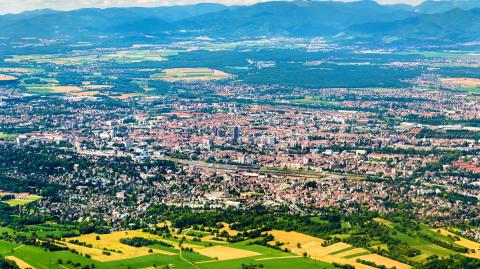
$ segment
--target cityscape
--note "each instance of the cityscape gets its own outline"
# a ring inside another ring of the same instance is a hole
[[[48,9],[0,16],[0,98],[0,268],[72,268],[253,269],[257,268],[432,269],[480,268],[480,36],[459,26],[455,18],[469,15],[469,27],[480,23],[480,2],[459,1],[428,1],[418,5],[384,5],[371,1],[348,2],[318,1],[270,2],[236,6],[215,4],[146,8],[90,8],[67,11]],[[379,40],[375,29],[396,28],[397,35],[387,32]],[[334,21],[321,17],[329,12],[338,12]],[[298,12],[289,20],[284,20],[289,9]],[[40,21],[46,26],[39,29],[31,26]],[[455,20],[456,30],[446,29]],[[391,18],[386,21],[378,19],[379,15]]]

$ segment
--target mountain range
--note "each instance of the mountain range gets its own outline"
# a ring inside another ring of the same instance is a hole
[[[402,20],[394,21],[383,23],[369,23],[353,26],[347,29],[348,34],[357,38],[363,37],[368,40],[408,40],[412,41],[425,40],[429,42],[435,41],[452,42],[464,42],[480,40],[480,12],[480,8],[476,8],[471,10],[463,10],[457,8],[444,13],[430,14],[424,14],[412,17]]]
[[[243,6],[228,6],[217,4],[204,4],[150,8],[109,8],[105,9],[89,8],[70,11],[40,10],[0,16],[0,37],[13,39],[30,38],[64,38],[76,40],[83,40],[100,36],[142,36],[146,35],[161,37],[204,36],[230,38],[239,38],[265,36],[311,37],[318,36],[340,40],[356,40],[376,42],[385,42],[433,40],[440,42],[452,42],[475,41],[480,38],[480,0],[427,1],[417,6],[402,5],[382,5],[370,0],[351,2],[317,1],[299,0],[295,1],[275,1]]]
[[[432,1],[434,0],[429,0],[420,4],[411,10],[421,13],[428,14],[440,13],[449,11],[453,9],[459,9],[468,10],[476,8],[480,8],[480,0],[440,0]]]

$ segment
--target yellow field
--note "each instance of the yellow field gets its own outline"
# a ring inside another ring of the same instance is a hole
[[[373,218],[374,221],[385,225],[387,226],[391,226],[393,223],[387,220],[380,218]]]
[[[226,260],[243,258],[257,256],[262,254],[260,253],[234,248],[223,246],[213,246],[215,247],[211,247],[200,249],[195,250],[202,255],[220,260]]]
[[[458,237],[460,239],[455,241],[456,244],[467,248],[471,250],[474,253],[463,254],[466,256],[474,258],[480,259],[480,243],[464,238],[448,231],[444,229],[432,229],[432,231],[436,232],[440,232],[440,234],[454,238],[454,237]]]
[[[274,238],[274,242],[275,241],[283,243],[285,244],[280,247],[283,249],[290,249],[297,248],[297,244],[300,243],[301,247],[307,244],[311,244],[313,243],[317,245],[321,245],[324,241],[324,240],[314,237],[306,235],[301,233],[295,232],[289,232],[277,230],[273,230],[267,233],[271,234]]]
[[[162,56],[154,50],[155,51],[144,50],[146,51],[138,51],[139,53],[136,51],[120,51],[116,53],[110,54],[105,55],[104,58],[107,60],[113,60],[127,62],[132,63],[136,63],[144,61],[163,61],[167,60],[167,58]]]
[[[82,88],[75,86],[52,86],[47,88],[51,89],[53,92],[60,93],[71,93],[78,92],[82,91]]]
[[[105,89],[109,89],[113,88],[113,86],[107,85],[84,85],[83,88],[89,90],[96,90]]]
[[[210,234],[203,237],[201,238],[202,242],[210,242],[214,243],[227,244],[226,240],[222,241],[219,241],[223,239],[216,236],[218,235],[213,234],[215,235]],[[231,224],[230,224],[222,222],[218,224],[223,224],[223,228],[219,229],[218,232],[221,233],[224,231],[228,233],[230,236],[234,236],[238,235],[238,231],[231,229]],[[179,236],[183,236],[191,240],[195,238],[195,236],[187,235],[188,231],[185,231],[181,234],[176,234]]]
[[[131,98],[145,96],[144,94],[131,93],[129,94],[122,94],[118,96],[110,96],[113,98],[123,100]]]
[[[148,247],[141,247],[137,248],[120,243],[120,239],[125,238],[140,237],[167,242],[172,244],[174,243],[163,239],[162,237],[154,235],[137,230],[130,231],[126,231],[114,232],[110,234],[89,234],[71,238],[66,238],[64,242],[57,242],[61,244],[65,244],[69,248],[74,249],[83,254],[90,254],[92,259],[102,262],[133,258],[149,255],[149,254],[156,253],[167,255],[176,255],[176,253],[156,249],[152,249],[153,253],[150,253]],[[71,240],[76,240],[90,244],[92,244],[92,248],[68,243]],[[105,248],[113,251],[109,251],[111,255],[104,255],[103,252]],[[99,235],[100,240],[95,239]],[[116,253],[112,250],[118,251]]]
[[[363,253],[368,251],[362,248],[355,248],[353,249],[336,254],[333,256],[342,257],[346,257],[352,255]]]
[[[0,74],[0,81],[13,81],[17,80],[17,78],[13,76],[8,75]]]
[[[399,269],[408,269],[410,266],[382,256],[369,254],[351,258],[343,258],[350,255],[368,252],[366,249],[360,248],[356,248],[349,250],[345,250],[353,247],[349,244],[340,242],[327,246],[322,246],[323,240],[318,238],[295,232],[289,232],[274,230],[268,232],[274,236],[274,241],[268,243],[274,245],[276,241],[284,243],[280,248],[289,250],[293,253],[299,255],[307,254],[310,258],[330,263],[347,264],[351,265],[358,269],[374,269],[374,267],[369,266],[356,262],[357,259],[371,260],[379,265],[388,265],[387,267],[395,266]],[[345,251],[336,254],[332,254],[343,250]],[[299,243],[301,247],[297,247]]]
[[[338,257],[331,255],[326,255],[322,257],[320,257],[322,258],[317,260],[319,260],[330,263],[335,263],[344,265],[347,264],[354,266],[357,269],[375,269],[375,267],[370,266],[366,265],[356,262],[356,258],[354,259],[346,259]],[[316,259],[318,259],[314,257],[312,257],[310,258]]]
[[[100,92],[98,91],[83,91],[81,92],[76,92],[71,95],[78,97],[94,96],[100,94]]]
[[[255,261],[260,261],[273,260],[284,259],[288,259],[303,258],[303,256],[282,256],[280,257],[275,257],[263,258],[255,259]]]
[[[17,264],[19,268],[23,269],[32,268],[30,269],[35,269],[35,268],[22,260],[16,257],[12,256],[6,256],[8,257],[4,257],[8,260],[13,261]]]
[[[43,91],[57,93],[77,93],[82,91],[82,88],[75,86],[64,86],[51,85],[47,86],[38,86],[33,88],[38,91]]]
[[[474,78],[442,78],[440,79],[443,84],[447,86],[467,87],[480,87],[480,79]]]
[[[352,247],[351,246],[351,245],[341,242],[324,247],[316,247],[312,244],[307,244],[301,248],[311,255],[314,256],[320,257],[326,255]]]
[[[9,72],[18,73],[33,73],[34,71],[30,69],[24,68],[0,68],[0,72],[7,72],[11,73]]]
[[[235,236],[238,235],[238,231],[234,230],[231,229],[231,225],[226,223],[220,223],[225,226],[223,227],[225,228],[220,229],[219,231],[221,234],[224,230],[225,231],[231,236]]]
[[[412,267],[410,266],[402,263],[376,254],[370,254],[362,256],[353,258],[354,259],[360,259],[368,261],[373,262],[378,265],[383,265],[388,268],[396,267],[398,269],[408,269]]]
[[[465,256],[477,259],[480,259],[480,252],[478,252],[478,249],[477,251],[473,253],[463,254]]]

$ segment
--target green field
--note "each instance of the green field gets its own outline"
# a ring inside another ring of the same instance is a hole
[[[68,238],[78,236],[77,224],[58,224],[51,221],[43,224],[29,225],[17,227],[0,227],[0,233],[6,240],[0,240],[0,256],[13,256],[18,258],[37,269],[112,268],[130,268],[134,269],[157,268],[204,269],[242,269],[244,265],[261,265],[265,268],[276,269],[311,269],[332,269],[337,267],[325,262],[302,257],[299,253],[295,254],[262,245],[255,244],[259,238],[249,239],[234,243],[220,241],[216,242],[206,238],[212,233],[203,231],[199,226],[180,229],[171,227],[171,235],[165,232],[156,234],[165,238],[159,241],[169,242],[171,246],[156,243],[145,247],[166,252],[146,254],[110,261],[100,262],[104,256],[92,260],[88,255],[66,250],[54,251],[48,251],[42,247],[13,242],[10,238],[20,237],[27,238],[37,238],[42,241],[52,238],[64,238],[68,243]],[[425,263],[433,254],[445,259],[460,253],[449,248],[462,246],[455,244],[455,238],[438,233],[429,226],[420,224],[413,228],[406,228],[394,219],[375,218],[374,221],[381,225],[375,230],[383,230],[383,235],[387,234],[393,239],[388,242],[376,237],[370,237],[369,242],[363,246],[353,244],[329,253],[329,255],[354,260],[365,255],[376,253],[381,249],[397,249],[398,253],[409,248],[421,251],[413,256],[407,256],[403,253],[403,263],[416,264]],[[340,221],[341,233],[331,235],[347,243],[352,239],[365,234],[353,221]],[[204,253],[203,249],[213,246],[230,255],[234,255],[235,249],[255,252],[254,255],[230,256],[223,260],[214,258],[215,253]],[[328,225],[329,221],[318,217],[310,217],[309,220],[316,225]],[[183,246],[196,248],[194,252],[179,248],[181,242]],[[146,230],[134,230],[139,233],[146,233],[142,236],[154,236]],[[358,248],[362,248],[361,252],[346,253]],[[106,235],[98,235],[104,240],[109,240]],[[117,232],[120,236],[131,233]],[[199,236],[203,236],[202,241],[197,241]],[[77,250],[83,253],[91,253],[84,250]],[[392,240],[402,242],[392,244]],[[121,238],[115,236],[114,241]],[[451,244],[446,246],[440,242]],[[119,244],[126,244],[120,241]]]
[[[202,237],[210,235],[210,233],[209,232],[199,231],[188,231],[186,234],[186,235],[198,237]]]
[[[81,51],[78,56],[74,56],[58,54],[47,54],[41,55],[37,54],[27,55],[14,55],[4,61],[6,62],[17,63],[24,63],[28,62],[40,64],[51,63],[58,65],[73,66],[87,64],[95,61],[100,62],[106,62],[113,61],[122,64],[137,63],[145,61],[166,61],[168,56],[177,55],[179,51],[168,49],[160,49],[149,50],[133,49],[115,51],[110,51],[99,53],[98,52],[92,53],[89,51]]]
[[[219,244],[233,248],[255,252],[260,255],[228,260],[218,260],[196,253],[157,244],[147,246],[151,248],[176,253],[175,255],[166,255],[158,253],[138,257],[106,262],[100,262],[83,255],[66,250],[56,251],[48,251],[42,247],[0,240],[0,255],[6,257],[13,256],[27,263],[37,269],[57,269],[91,268],[105,269],[110,268],[130,268],[134,269],[141,268],[164,268],[167,264],[169,268],[190,269],[218,269],[222,268],[235,269],[241,269],[244,264],[259,264],[268,269],[288,269],[292,268],[309,269],[330,269],[336,268],[330,264],[305,258],[261,245],[252,244],[253,239],[235,243],[219,243]],[[43,224],[29,225],[14,228],[0,227],[0,234],[5,236],[36,237],[41,240],[51,238],[70,237],[78,233],[75,225],[58,224],[53,222],[48,222]],[[208,242],[197,242],[192,240],[184,239],[183,243],[188,245],[209,246],[218,244]],[[211,233],[196,230],[191,233],[208,235]],[[171,242],[179,243],[181,239],[167,238]],[[190,230],[184,231],[187,235]]]
[[[480,53],[473,51],[412,51],[410,52],[404,52],[398,53],[396,54],[413,55],[421,55],[428,58],[467,58],[478,57]]]
[[[475,93],[480,93],[480,88],[478,87],[467,87],[462,89],[464,89],[464,90]]]
[[[444,257],[448,257],[457,253],[453,251],[442,247],[441,247],[430,242],[424,239],[417,237],[410,236],[406,234],[398,232],[397,234],[393,236],[393,237],[406,243],[410,246],[421,251],[421,254],[413,258],[414,261],[421,261],[432,255],[436,255]]]
[[[196,269],[200,268],[205,269],[229,269],[242,268],[242,264],[263,264],[264,268],[279,269],[300,268],[298,269],[323,268],[329,269],[335,267],[326,263],[292,255],[276,250],[265,247],[254,245],[248,245],[244,243],[238,244],[232,244],[229,246],[254,251],[262,254],[251,258],[244,258],[240,259],[219,261],[194,253],[184,252],[181,258],[179,255],[170,256],[158,254],[149,255],[137,258],[101,263],[68,251],[63,251],[47,252],[40,247],[26,246],[14,243],[4,241],[0,241],[0,255],[5,256],[14,256],[24,261],[38,269],[53,269],[78,268],[71,264],[80,263],[82,266],[87,265],[95,265],[95,268],[147,268],[155,265],[160,268],[168,264],[173,268],[186,269]],[[61,259],[62,264],[58,264]]]
[[[18,135],[12,134],[8,134],[1,132],[0,133],[0,140],[15,140],[17,136]]]
[[[304,97],[306,98],[300,99],[295,99],[290,102],[298,104],[315,105],[324,105],[326,106],[338,104],[336,102],[328,101],[320,98],[309,96]]]
[[[11,199],[3,202],[11,206],[22,206],[39,200],[43,198],[41,196],[33,195],[28,195],[28,196],[16,199]]]

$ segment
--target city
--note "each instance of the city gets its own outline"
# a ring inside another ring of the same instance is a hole
[[[0,56],[0,255],[0,268],[355,268],[363,269],[382,268],[480,268],[480,97],[478,42],[438,43],[379,47],[363,41],[348,43],[320,38],[263,37],[256,39],[243,39],[176,36],[168,41],[136,36],[126,41],[119,36],[71,39],[65,38],[16,38],[13,34],[1,41],[6,50]],[[63,12],[45,12],[42,16],[55,16]]]

